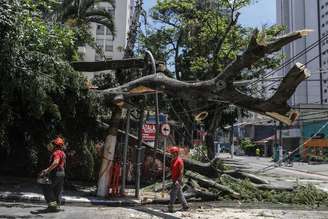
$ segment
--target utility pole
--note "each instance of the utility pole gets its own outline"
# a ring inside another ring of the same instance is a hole
[[[141,164],[141,159],[142,141],[142,131],[144,116],[144,103],[143,101],[140,112],[139,125],[138,140],[137,151],[136,168],[136,174],[135,197],[139,199],[140,195],[139,193],[140,187],[140,180],[141,172],[140,168]]]
[[[123,151],[123,162],[122,179],[121,194],[124,195],[125,193],[126,182],[127,164],[127,153],[129,137],[130,123],[130,116],[131,112],[129,107],[127,110],[126,118],[127,118],[126,122],[125,137],[125,141]]]
[[[234,123],[232,120],[231,127],[230,139],[231,145],[231,159],[235,158],[234,157],[234,142],[233,138],[234,132]]]
[[[279,141],[280,139],[279,144],[279,164],[280,166],[283,160],[283,145],[282,130],[282,122],[279,122],[279,137],[280,137]]]
[[[273,150],[274,160],[276,163],[277,153],[276,155],[277,151],[277,144],[278,146],[277,139],[277,128],[276,121],[274,121],[274,143]]]

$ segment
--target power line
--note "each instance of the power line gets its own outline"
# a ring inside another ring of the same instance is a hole
[[[292,62],[299,58],[305,54],[309,51],[311,50],[321,43],[321,41],[326,39],[328,36],[328,34],[325,35],[319,38],[320,39],[316,41],[309,46],[304,49],[297,54],[293,57],[286,61],[284,62],[286,63],[281,64],[277,69],[273,70],[270,72],[264,75],[263,77],[266,78],[273,74],[277,72],[288,65]],[[252,85],[257,83],[258,82],[254,82],[249,85],[246,87],[252,86]],[[321,54],[317,55],[320,56]]]
[[[268,85],[263,86],[262,89],[262,90],[267,89],[270,87],[271,90],[271,87],[279,82],[280,81],[275,81],[273,82]],[[304,64],[302,65],[304,66],[310,63],[316,59],[320,56],[320,54],[316,56],[311,59]]]
[[[295,149],[290,153],[293,154],[298,150],[311,140],[318,134],[328,125],[328,121],[323,125],[322,125],[316,133],[310,138],[303,143],[301,144]],[[273,168],[277,167],[275,165],[277,164],[270,164],[272,165],[268,165],[268,166],[258,170],[257,172],[256,170],[256,173],[268,171],[266,170],[270,170],[268,168],[272,167]],[[279,164],[280,164],[288,158],[288,156],[286,156],[282,158],[279,162]],[[279,137],[282,138],[282,136]]]

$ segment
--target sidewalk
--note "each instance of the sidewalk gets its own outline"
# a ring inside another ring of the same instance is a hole
[[[70,188],[65,187],[63,197],[63,204],[78,205],[95,205],[118,206],[136,206],[141,204],[141,200],[145,198],[143,197],[137,200],[134,196],[134,189],[126,189],[126,196],[124,197],[100,198],[95,196],[96,192],[96,186],[92,185],[88,185],[76,183],[74,183],[68,187]],[[22,178],[8,177],[0,176],[0,200],[5,201],[26,202],[41,203],[45,203],[45,202],[40,186],[33,180],[29,178]]]

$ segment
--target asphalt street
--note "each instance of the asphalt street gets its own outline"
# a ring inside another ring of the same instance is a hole
[[[92,207],[64,206],[63,211],[56,213],[33,214],[32,212],[44,209],[45,205],[39,205],[23,203],[14,203],[0,202],[0,218],[12,219],[21,218],[40,218],[51,219],[55,218],[72,219],[106,219],[155,219],[159,218],[170,219],[176,219],[180,218],[191,219],[254,219],[252,218],[261,219],[267,218],[280,219],[286,218],[291,219],[328,219],[328,211],[324,210],[298,209],[291,209],[285,208],[279,209],[267,208],[258,206],[242,207],[221,207],[215,203],[212,203],[212,207],[199,205],[197,206],[193,206],[191,210],[187,212],[166,213],[162,211],[164,206],[144,206],[131,208],[119,207]]]
[[[311,183],[328,192],[328,164],[310,165],[308,163],[298,162],[294,162],[292,167],[284,165],[280,166],[275,166],[271,158],[261,157],[260,158],[248,156],[235,156],[232,160],[229,154],[222,154],[219,156],[229,162],[233,162],[231,163],[242,166],[246,171],[260,175],[266,178],[274,184],[283,184],[288,183],[293,185],[298,184],[304,185],[305,184]]]

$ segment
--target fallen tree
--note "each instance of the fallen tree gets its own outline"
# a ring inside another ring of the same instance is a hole
[[[246,177],[243,180],[224,173],[218,177],[210,178],[200,174],[187,170],[185,173],[183,182],[184,182],[183,190],[185,194],[186,199],[190,201],[195,200],[207,201],[227,199],[237,199],[244,202],[257,202],[286,203],[299,204],[313,207],[328,206],[328,193],[325,192],[317,188],[313,185],[309,184],[305,186],[280,186],[272,185],[271,183],[251,174],[238,171],[241,175]],[[163,188],[160,182],[145,188],[146,190],[151,191],[161,192]],[[169,179],[165,181],[165,191],[169,190],[172,185]],[[256,182],[251,182],[250,177],[254,177],[258,179]],[[166,203],[170,201],[167,199],[162,199],[161,202]]]
[[[161,91],[167,94],[171,95],[194,102],[204,102],[204,100],[213,101],[228,102],[240,107],[265,115],[289,125],[294,121],[295,117],[290,107],[287,102],[301,82],[310,76],[309,72],[303,64],[297,63],[293,66],[283,79],[274,95],[268,99],[256,98],[241,92],[235,85],[234,79],[240,75],[242,70],[246,68],[251,68],[251,66],[265,56],[278,51],[284,46],[293,41],[307,35],[308,30],[304,30],[298,31],[281,36],[269,42],[263,42],[259,43],[257,40],[259,32],[255,30],[246,50],[240,55],[215,77],[209,80],[190,83],[177,80],[167,76],[163,73],[158,73],[145,76],[114,88],[97,91],[98,95],[103,96],[106,98],[113,99],[117,93],[123,93],[126,98],[135,95],[131,90],[135,89],[142,86],[154,90]]]

